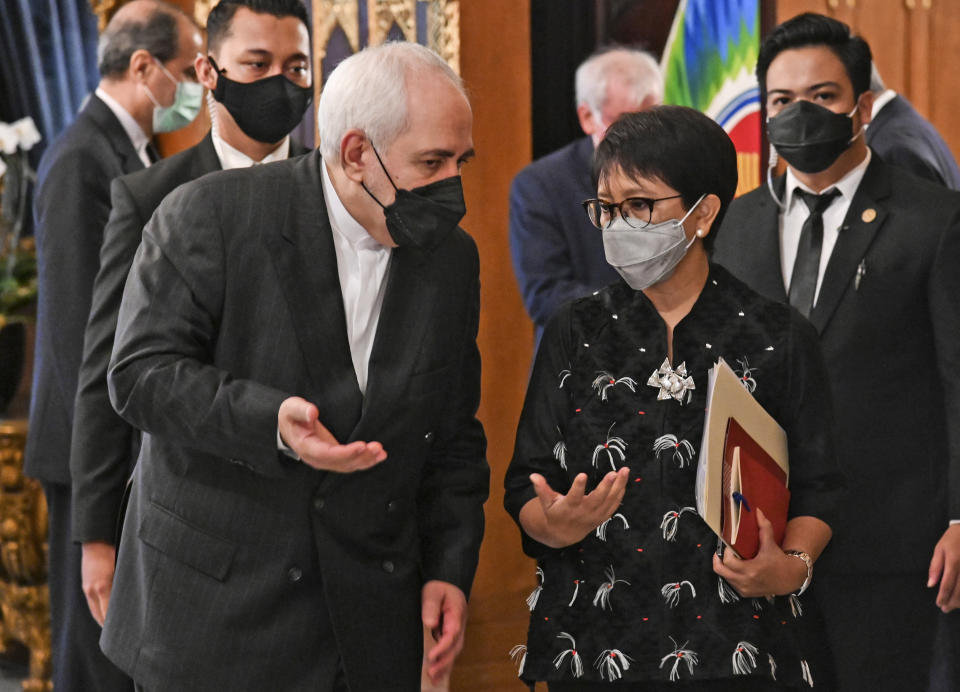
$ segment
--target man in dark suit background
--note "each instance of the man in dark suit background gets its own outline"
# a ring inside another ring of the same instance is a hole
[[[623,48],[600,50],[579,65],[576,74],[577,115],[585,136],[528,165],[515,176],[510,193],[510,242],[514,269],[525,305],[535,325],[537,342],[548,320],[562,304],[615,281],[618,277],[605,258],[600,234],[586,219],[580,203],[596,196],[596,187],[592,177],[593,152],[608,127],[623,113],[647,109],[662,102],[664,87],[659,65],[649,53]]]
[[[960,606],[960,527],[950,520],[960,519],[960,296],[960,195],[885,163],[865,145],[861,130],[871,115],[870,47],[841,23],[820,15],[805,14],[788,21],[773,31],[762,44],[756,69],[768,112],[768,136],[789,167],[771,191],[764,186],[733,202],[716,241],[714,258],[767,297],[790,302],[808,317],[819,332],[834,395],[840,464],[848,476],[848,498],[830,544],[818,562],[814,582],[833,650],[841,692],[926,689],[938,610],[950,611]]]
[[[49,511],[49,578],[51,602],[54,685],[58,691],[128,689],[130,684],[103,656],[96,645],[100,630],[87,610],[80,585],[80,549],[71,542],[69,452],[74,399],[82,351],[84,325],[97,268],[101,238],[110,208],[110,181],[117,176],[143,168],[150,163],[155,122],[168,127],[172,113],[191,109],[182,83],[194,81],[193,60],[203,41],[199,30],[190,18],[173,6],[153,0],[137,0],[118,10],[101,37],[98,52],[101,81],[71,126],[59,136],[40,161],[35,209],[39,282],[36,357],[24,472],[43,483]]]
[[[73,496],[73,540],[83,543],[82,572],[83,589],[93,617],[102,625],[107,608],[114,575],[116,530],[124,490],[139,449],[139,434],[115,412],[109,400],[106,377],[124,285],[145,225],[163,198],[177,186],[211,172],[270,162],[307,152],[284,131],[277,141],[274,133],[246,133],[221,100],[214,101],[212,131],[197,145],[147,169],[114,179],[111,188],[112,209],[107,222],[86,333],[76,401],[70,460]],[[309,21],[302,0],[225,0],[214,7],[207,19],[208,51],[218,66],[233,80],[262,90],[265,81],[279,74],[303,89],[311,87]],[[289,121],[299,118],[310,102],[295,90],[296,108],[287,99],[274,102],[279,114],[258,116],[274,120],[282,127],[286,113]],[[202,85],[217,95],[218,74],[205,55],[197,55],[194,65]],[[246,99],[246,108],[260,108],[259,99]],[[256,139],[267,135],[272,141]]]
[[[874,96],[872,117],[866,131],[867,145],[886,162],[907,169],[919,176],[955,190],[960,190],[960,169],[949,147],[931,123],[918,113],[908,100],[885,86],[877,68],[873,64],[870,89]]]
[[[391,43],[363,50],[340,63],[325,84],[317,114],[323,152],[244,170],[217,172],[181,186],[162,202],[146,228],[125,288],[108,379],[112,401],[124,418],[144,432],[103,637],[104,652],[146,690],[419,690],[424,625],[438,640],[426,653],[427,673],[436,680],[448,672],[462,644],[466,604],[478,557],[489,478],[482,427],[475,417],[479,396],[479,286],[477,246],[457,225],[464,212],[459,167],[473,154],[471,110],[457,75],[432,52],[414,43]]]

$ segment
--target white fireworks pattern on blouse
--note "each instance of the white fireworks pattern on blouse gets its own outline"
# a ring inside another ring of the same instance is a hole
[[[616,578],[614,569],[611,564],[605,571],[605,576],[607,580],[598,587],[593,600],[593,605],[601,608],[601,610],[612,609],[610,601],[612,591],[616,585],[622,583],[628,586],[631,584],[628,581]]]
[[[742,359],[738,357],[737,361],[741,366],[740,370],[734,370],[735,374],[739,377],[741,383],[747,391],[751,393],[755,392],[757,385],[756,379],[752,376],[760,369],[750,367],[746,355]]]
[[[535,609],[543,588],[544,578],[544,573],[541,567],[536,567],[536,575],[538,580],[538,584],[536,587],[527,598],[526,602],[531,612]]]
[[[516,663],[518,663],[518,677],[522,676],[527,654],[527,645],[519,644],[511,648],[509,655],[512,660]]]
[[[594,664],[595,668],[599,669],[601,679],[611,681],[621,679],[624,671],[629,669],[632,658],[622,652],[618,649],[606,649],[597,658]]]
[[[696,514],[696,508],[690,506],[666,512],[663,516],[660,526],[664,540],[671,542],[675,542],[678,529],[679,521],[682,515],[688,513]]]
[[[583,666],[581,657],[578,652],[576,646],[576,642],[573,636],[566,632],[562,632],[556,637],[568,640],[570,643],[570,648],[562,650],[554,659],[554,664],[557,670],[561,668],[565,660],[569,655],[571,672],[576,679],[583,675]]]
[[[664,584],[661,589],[661,593],[667,605],[672,608],[678,605],[684,587],[688,588],[692,598],[696,598],[696,592],[692,583],[686,579],[682,581]]]
[[[672,683],[680,678],[680,663],[686,663],[687,671],[692,677],[694,666],[699,663],[699,656],[695,651],[686,648],[688,641],[679,646],[671,636],[670,638],[674,645],[673,651],[662,657],[659,667],[662,669],[665,664],[672,661],[669,678]]]
[[[689,465],[695,454],[694,446],[687,440],[681,440],[672,434],[665,434],[656,439],[653,446],[653,450],[659,460],[662,451],[672,451],[672,459],[677,462],[679,468],[683,468]]]
[[[605,454],[612,470],[616,472],[617,468],[614,457],[618,457],[620,462],[625,461],[625,450],[628,445],[623,439],[612,435],[612,431],[617,422],[613,422],[610,427],[605,441],[597,445],[594,450],[592,457],[592,467],[597,468],[601,456]]]
[[[758,648],[748,641],[739,641],[731,656],[732,669],[735,675],[748,675],[754,671],[757,667],[756,658],[758,654]]]
[[[601,523],[595,530],[597,538],[602,541],[606,542],[607,530],[609,524],[615,520],[619,520],[623,529],[629,529],[630,527],[629,523],[625,516],[621,513],[617,513]]]
[[[595,390],[602,401],[606,401],[608,397],[608,390],[613,387],[623,385],[627,387],[631,392],[635,392],[637,383],[633,378],[629,377],[616,378],[608,372],[600,371],[591,386]]]

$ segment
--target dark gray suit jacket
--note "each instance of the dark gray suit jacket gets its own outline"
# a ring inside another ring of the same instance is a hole
[[[854,197],[826,269],[818,299],[810,318],[818,332],[832,387],[840,466],[847,476],[848,496],[826,552],[817,564],[818,570],[864,573],[926,571],[935,544],[953,518],[960,518],[960,269],[960,195],[887,164],[874,156]],[[779,210],[764,185],[733,202],[715,241],[714,258],[763,295],[786,302],[779,247]],[[775,185],[782,200],[783,178]]]
[[[111,187],[111,212],[103,234],[99,270],[94,284],[92,304],[85,332],[83,359],[79,374],[70,458],[73,499],[72,508],[72,532],[75,541],[114,541],[124,488],[134,465],[139,448],[139,433],[116,413],[109,400],[106,378],[124,286],[145,225],[163,198],[180,185],[222,168],[209,132],[200,143],[146,169],[115,179]],[[290,155],[305,154],[306,149],[291,140]]]
[[[898,94],[880,109],[866,129],[866,143],[886,162],[906,169],[917,175],[955,190],[960,190],[960,169],[950,149],[932,124],[920,115],[906,99]]]
[[[115,177],[145,168],[127,134],[109,107],[95,95],[91,96],[73,124],[67,128],[45,153],[39,165],[35,210],[39,289],[35,359],[25,471],[29,475],[49,483],[70,484],[69,459],[75,395],[83,350],[84,329],[89,311],[94,280],[98,270],[101,239],[110,211],[110,184]]]
[[[319,153],[245,170],[214,173],[178,188],[162,202],[146,229],[125,289],[109,376],[111,400],[124,418],[144,432],[102,645],[109,658],[148,689],[318,690],[317,654],[337,646],[352,690],[418,690],[421,661],[420,590],[426,580],[441,579],[469,592],[477,562],[488,482],[484,434],[475,416],[480,388],[479,353],[475,343],[479,311],[478,255],[471,237],[457,229],[432,254],[404,247],[393,251],[365,396],[358,389],[350,355],[333,241],[322,192]],[[318,405],[321,420],[339,441],[377,440],[385,444],[388,460],[367,471],[348,475],[318,472],[277,452],[277,413],[282,400],[297,393]],[[320,632],[326,611],[336,639]]]

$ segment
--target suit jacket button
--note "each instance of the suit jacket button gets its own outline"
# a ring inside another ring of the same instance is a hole
[[[391,513],[395,511],[396,511],[397,506],[396,502],[392,500],[388,502],[386,506],[387,512]]]
[[[325,499],[322,497],[315,498],[313,503],[315,510],[320,511],[324,509],[325,505]]]
[[[432,442],[432,441],[434,437],[434,433],[432,431],[428,432],[424,435],[424,440],[428,443]]]
[[[302,571],[299,567],[291,567],[288,571],[287,575],[289,580],[294,583],[301,581],[303,575]]]
[[[393,573],[395,569],[395,566],[393,562],[389,560],[384,560],[382,563],[382,568],[388,573]]]

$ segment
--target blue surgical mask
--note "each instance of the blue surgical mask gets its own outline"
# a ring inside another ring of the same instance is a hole
[[[601,231],[607,261],[621,276],[628,285],[635,290],[643,290],[669,277],[698,236],[687,241],[683,223],[706,195],[704,193],[681,219],[673,219],[639,228],[631,227],[621,216]]]
[[[200,83],[189,81],[178,81],[158,60],[154,59],[158,66],[167,77],[177,85],[173,103],[169,106],[161,106],[148,87],[144,86],[150,99],[154,103],[153,122],[153,133],[164,133],[178,130],[190,124],[196,117],[201,109],[203,98],[203,88]]]

